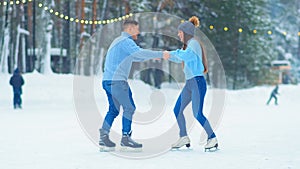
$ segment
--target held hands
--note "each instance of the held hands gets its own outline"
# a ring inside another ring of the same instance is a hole
[[[164,60],[168,60],[170,57],[170,55],[168,51],[163,51],[163,58]],[[162,59],[160,58],[156,58],[153,60],[158,60],[158,61]]]
[[[168,60],[170,57],[170,53],[167,51],[163,51],[163,58],[164,60]]]

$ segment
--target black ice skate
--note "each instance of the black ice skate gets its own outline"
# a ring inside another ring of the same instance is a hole
[[[142,150],[142,144],[140,144],[134,141],[131,137],[131,133],[129,134],[123,135],[121,141],[121,147],[120,151],[133,152],[141,152]]]
[[[205,146],[205,152],[209,151],[207,152],[213,152],[218,150],[218,142],[216,137],[212,138],[207,140],[207,144]]]
[[[100,152],[107,152],[114,151],[116,146],[116,144],[109,139],[109,132],[102,129],[100,129],[100,141],[99,139]]]

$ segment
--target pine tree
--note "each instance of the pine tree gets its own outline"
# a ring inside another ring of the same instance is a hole
[[[248,1],[236,0],[230,1],[222,1],[218,3],[215,1],[207,1],[205,9],[209,9],[210,15],[205,15],[209,18],[205,18],[206,25],[206,31],[207,35],[214,44],[223,64],[226,73],[228,86],[233,89],[252,86],[268,76],[268,70],[264,69],[264,64],[270,62],[271,50],[269,43],[269,37],[266,33],[266,29],[270,24],[269,18],[263,16],[268,16],[264,6],[267,4],[262,0],[250,0]],[[213,30],[209,30],[209,24],[214,26]],[[254,29],[259,33],[253,34]],[[260,76],[257,76],[258,72]]]

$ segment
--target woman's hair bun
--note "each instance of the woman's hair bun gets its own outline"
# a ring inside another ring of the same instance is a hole
[[[198,17],[194,16],[193,16],[188,20],[192,23],[194,23],[192,24],[196,27],[199,27],[200,26],[200,22]]]

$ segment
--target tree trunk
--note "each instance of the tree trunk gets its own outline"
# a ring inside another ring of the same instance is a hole
[[[103,73],[103,66],[104,56],[105,58],[104,53],[104,48],[97,47],[97,48],[97,53],[100,53],[99,58],[100,56],[99,65],[98,72],[96,72],[100,75],[104,74]],[[100,17],[101,22],[103,20],[104,20],[108,4],[107,5],[107,0],[104,0],[102,5],[102,9]],[[95,45],[99,46],[97,45],[101,44],[101,37],[103,32],[104,34],[104,31],[102,31],[103,25],[100,25],[99,31],[100,29],[101,31],[98,36],[100,37],[98,38],[97,39],[97,44]]]
[[[36,9],[35,0],[34,0],[32,4],[33,4],[32,8],[33,12],[32,23],[32,55],[35,59],[36,58],[35,47],[36,49],[35,37],[36,31],[35,27],[36,29],[35,25],[36,27]]]
[[[22,49],[22,41],[20,46],[20,41],[22,34],[27,34],[27,32],[21,27],[23,27],[24,15],[24,9],[22,5],[18,5],[20,6],[15,6],[16,8],[16,23],[14,24],[17,24],[16,32],[17,32],[15,45],[14,60],[14,69],[18,67],[21,72],[25,72],[23,70],[23,59],[19,59],[23,57],[23,55],[24,54],[20,53],[20,49]]]
[[[0,39],[0,49],[3,49],[1,48],[3,47],[4,33],[5,18],[4,11],[4,5],[2,6],[0,6],[0,16],[2,16],[1,18],[1,22],[2,24],[0,26],[1,26],[0,33],[1,37],[0,35],[1,38]],[[1,57],[2,55],[2,51],[3,50],[0,50],[0,55]],[[0,62],[0,64],[2,59],[0,56]]]
[[[239,35],[240,34],[236,33],[237,35],[236,39],[234,39],[233,50],[233,57],[235,62],[234,65],[234,69],[233,84],[233,90],[235,90],[237,85],[238,72],[239,70],[238,71],[239,64],[239,60],[238,56],[239,58],[238,54],[239,50],[238,49],[239,43],[238,39]]]
[[[97,0],[93,0],[93,10],[92,8],[93,12],[93,22],[97,20]],[[92,24],[91,30],[90,34],[93,35],[93,33],[94,33],[96,28],[96,24]]]
[[[27,71],[26,66],[27,65],[26,62],[26,45],[25,36],[24,34],[21,38],[21,42],[22,48],[21,46],[22,52],[22,72],[25,73]]]
[[[300,62],[300,35],[298,37],[298,59]],[[299,28],[299,33],[297,34],[300,34],[300,27]]]
[[[10,52],[9,48],[10,40],[10,21],[11,9],[9,5],[6,6],[5,16],[5,20],[4,25],[5,23],[4,34],[4,42],[1,51],[2,51],[1,62],[1,72],[5,74],[8,74],[8,57]]]
[[[54,73],[53,72],[51,68],[51,38],[52,34],[51,36],[52,29],[53,27],[52,22],[48,22],[50,23],[46,26],[46,33],[45,31],[46,41],[46,49],[44,61],[44,69],[43,73],[47,75],[50,74]]]
[[[104,20],[106,11],[107,9],[107,0],[105,0],[103,1],[102,12],[100,18],[100,20]],[[102,26],[102,25],[101,24],[101,26]]]
[[[131,9],[130,7],[129,0],[124,0],[125,6],[125,14],[129,14]]]
[[[300,16],[300,1],[298,0],[298,12],[297,10],[298,14],[299,18],[298,16],[298,23],[299,21],[298,26],[298,31],[299,29],[298,34],[298,59],[300,62],[300,18],[299,20]]]
[[[81,11],[80,16],[81,14],[81,20],[85,20],[85,10],[84,12],[85,4],[85,0],[81,0]],[[82,35],[85,30],[84,29],[84,24],[80,23],[80,35]],[[81,36],[80,39],[80,50],[83,46],[83,36]]]
[[[94,41],[92,41],[88,44],[90,45],[89,48],[90,48],[89,50],[90,54],[89,52],[90,60],[89,65],[90,69],[89,67],[89,73],[90,75],[94,75],[95,72],[94,65],[95,58],[94,57],[97,49],[95,49],[95,45]],[[93,0],[92,12],[93,14],[93,22],[97,20],[97,0]],[[94,35],[92,34],[94,33],[96,29],[96,25],[94,24],[91,25],[91,30],[90,35]]]
[[[26,25],[24,22],[25,29],[27,29],[30,33],[30,34],[26,40],[26,45],[25,45],[27,49],[29,49],[33,50],[32,45],[32,39],[33,34],[32,23],[32,11],[33,11],[32,7],[32,3],[28,3],[25,7],[26,7],[27,15],[25,19],[26,21]],[[33,70],[35,66],[34,64],[35,60],[32,54],[32,52],[27,54],[30,54],[27,56],[28,58],[26,65],[28,71],[33,71]],[[25,49],[26,53],[28,52]]]
[[[84,28],[84,23],[80,23],[80,49],[81,51],[84,44],[84,37],[83,35],[85,31]],[[81,0],[81,10],[80,14],[81,16],[81,20],[85,20],[85,10],[84,12],[85,4],[85,0]],[[80,75],[83,75],[84,73],[84,59],[80,59],[82,58],[78,59],[79,65],[79,69]]]
[[[9,26],[5,28],[4,33],[5,31],[4,36],[4,44],[2,49],[3,53],[2,51],[2,58],[1,56],[2,60],[0,61],[2,61],[1,65],[2,69],[2,73],[7,74],[8,74],[8,57],[10,53],[9,47],[10,41],[10,37],[9,32],[10,28],[9,27],[11,26]]]
[[[75,22],[68,22],[71,24],[67,24],[71,27],[69,28],[70,32],[70,43],[69,41],[70,47],[69,55],[70,57],[70,70],[68,70],[72,73],[75,73],[75,64],[76,58],[78,54],[78,47],[77,43],[78,39],[78,28],[77,30],[78,24]],[[69,3],[70,9],[76,9],[74,10],[69,10],[70,16],[75,16],[75,18],[78,18],[78,6],[79,1],[78,0],[74,3]]]
[[[19,58],[18,60],[19,56],[19,49],[20,35],[20,24],[18,24],[17,29],[16,43],[14,57],[15,55],[14,60],[14,69],[18,67]]]
[[[26,71],[26,54],[25,35],[29,36],[27,35],[31,34],[27,31],[28,32],[22,32],[23,34],[23,36],[21,36],[21,59],[22,57],[21,61],[22,65],[21,63],[22,72],[25,73]],[[19,7],[21,7],[22,14],[21,15],[21,24],[20,24],[22,28],[26,29],[25,26],[25,9],[23,5],[23,4]]]
[[[65,57],[67,57],[67,63],[73,64],[72,63],[71,61],[72,57],[71,59],[70,39],[70,35],[71,31],[70,26],[72,23],[69,21],[64,21],[63,31],[62,48],[63,48],[67,50],[67,53]],[[69,16],[70,16],[70,1],[66,1],[65,3],[64,1],[64,8],[66,11],[66,15]],[[64,69],[63,71],[65,72],[70,71],[65,69],[66,68],[65,65],[63,65]],[[66,64],[65,62],[64,64]],[[71,68],[71,65],[70,66]]]

